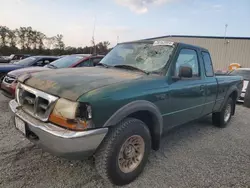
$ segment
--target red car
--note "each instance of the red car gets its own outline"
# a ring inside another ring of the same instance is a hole
[[[14,98],[15,96],[15,90],[17,82],[17,78],[22,74],[38,72],[54,69],[61,68],[85,67],[88,66],[86,67],[94,66],[99,63],[104,56],[102,55],[81,54],[73,54],[75,55],[71,55],[65,56],[43,67],[34,67],[24,68],[16,70],[10,72],[4,77],[2,82],[1,85],[2,94],[10,98]]]

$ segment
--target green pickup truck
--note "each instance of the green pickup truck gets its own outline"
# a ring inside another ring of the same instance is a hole
[[[130,183],[141,173],[145,166],[151,149],[158,150],[160,146],[162,133],[174,127],[200,118],[212,114],[213,123],[219,127],[225,127],[235,113],[236,102],[239,96],[243,83],[242,77],[236,76],[215,76],[209,52],[203,48],[186,44],[164,41],[135,41],[137,42],[120,43],[109,52],[97,66],[91,67],[56,70],[29,74],[19,77],[16,93],[16,98],[9,103],[11,109],[15,114],[15,126],[24,136],[44,150],[55,155],[71,159],[82,159],[86,157],[94,157],[97,170],[102,177],[117,185],[122,185]]]

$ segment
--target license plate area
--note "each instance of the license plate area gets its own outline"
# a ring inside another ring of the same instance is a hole
[[[15,117],[15,126],[22,134],[26,135],[26,127],[25,122],[18,117]]]

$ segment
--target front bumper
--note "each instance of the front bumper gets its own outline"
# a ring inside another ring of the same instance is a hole
[[[100,144],[108,132],[108,128],[104,128],[85,131],[74,131],[65,129],[50,123],[46,123],[36,119],[23,111],[23,110],[18,108],[18,104],[15,100],[11,100],[9,103],[11,109],[15,114],[19,118],[24,121],[26,130],[26,138],[27,138],[45,151],[57,156],[64,157],[70,159],[82,159],[93,155]]]
[[[1,84],[1,90],[2,94],[9,98],[13,98],[11,99],[15,98],[15,93],[16,85],[18,84],[14,83],[10,84],[5,84],[7,83],[3,82]]]

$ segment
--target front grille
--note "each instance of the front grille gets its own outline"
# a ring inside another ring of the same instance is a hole
[[[11,76],[7,76],[9,75],[5,76],[3,79],[3,83],[4,82],[8,84],[11,84],[16,81],[16,78]]]
[[[41,91],[22,84],[19,84],[17,87],[16,95],[18,103],[22,108],[24,111],[37,118],[43,121],[47,121],[52,110],[58,97],[56,97]]]

